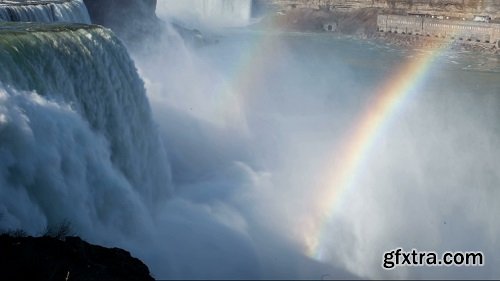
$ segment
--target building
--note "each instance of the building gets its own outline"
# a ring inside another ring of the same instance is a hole
[[[500,24],[480,21],[470,21],[450,20],[427,17],[420,15],[409,15],[405,16],[395,15],[386,15],[380,14],[377,19],[378,31],[383,32],[398,33],[403,34],[429,36],[459,40],[481,42],[499,45],[500,41]]]

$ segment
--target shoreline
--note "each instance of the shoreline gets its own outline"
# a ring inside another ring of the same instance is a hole
[[[491,55],[500,54],[500,49],[496,48],[493,44],[455,40],[423,36],[388,33],[380,33],[372,38],[359,38],[361,39],[370,40],[377,43],[388,44],[407,49],[422,48],[440,48],[446,45],[450,50],[460,52],[466,51],[478,54],[486,54]]]
[[[397,33],[383,32],[378,31],[377,21],[377,17],[381,10],[374,8],[364,8],[358,10],[347,12],[328,12],[320,10],[306,9],[297,9],[281,13],[269,14],[263,17],[260,23],[255,24],[252,28],[265,30],[280,29],[286,31],[292,31],[330,34],[340,36],[347,36],[355,38],[359,40],[369,41],[378,44],[387,44],[410,50],[418,48],[438,48],[446,44],[450,50],[460,52],[466,51],[478,54],[496,55],[500,55],[500,49],[495,44],[471,41],[464,41],[456,39],[448,39],[431,36],[413,35]]]

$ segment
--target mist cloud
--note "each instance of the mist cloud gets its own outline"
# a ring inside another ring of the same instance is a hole
[[[234,86],[234,65],[253,42],[255,33],[221,32],[220,43],[198,49],[185,44],[172,28],[167,28],[164,38],[150,54],[135,53],[135,60],[145,81],[150,101],[170,159],[176,194],[156,215],[155,242],[145,247],[136,247],[158,276],[180,278],[355,278],[492,278],[500,274],[495,267],[499,259],[497,239],[500,229],[495,217],[499,210],[495,201],[498,196],[500,143],[498,125],[498,88],[493,82],[498,72],[474,73],[461,70],[468,58],[464,56],[458,66],[442,56],[430,71],[435,74],[416,88],[418,95],[403,106],[380,135],[358,173],[354,186],[343,194],[335,213],[323,227],[322,255],[318,261],[305,255],[308,223],[318,218],[312,211],[322,196],[319,184],[336,150],[380,85],[390,80],[388,73],[415,54],[356,42],[317,35],[268,34],[273,46],[261,46],[266,51],[280,50],[268,56],[253,57],[251,63],[260,67],[251,79],[251,88]],[[386,272],[381,266],[383,252],[398,247],[442,251],[481,250],[486,254],[486,266],[479,268],[401,268]]]

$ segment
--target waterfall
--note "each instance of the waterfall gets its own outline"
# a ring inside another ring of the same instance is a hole
[[[252,8],[252,0],[187,0],[181,1],[163,0],[165,1],[158,1],[157,12],[160,17],[170,17],[179,18],[182,20],[190,22],[196,21],[201,25],[207,24],[221,26],[232,26],[248,24],[251,18]]]
[[[219,18],[229,20],[231,19],[243,21],[248,21],[251,15],[251,1],[245,0],[204,0],[199,7],[201,8],[202,14],[205,18]]]
[[[134,232],[152,216],[145,214],[155,207],[155,203],[169,196],[171,191],[169,167],[165,152],[154,123],[142,80],[122,43],[109,30],[94,26],[71,24],[10,23],[0,28],[0,128],[0,230],[20,228],[37,235],[45,226],[68,220],[85,238],[99,236],[99,229],[119,229],[121,233]]]
[[[28,2],[16,1],[7,1],[0,3],[0,21],[45,22],[61,22],[84,23],[90,23],[90,18],[86,8],[82,0],[61,0],[57,1],[32,1]]]

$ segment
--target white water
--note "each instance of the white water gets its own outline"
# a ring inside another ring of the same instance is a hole
[[[179,245],[174,251],[190,254],[174,261],[172,268],[186,270],[173,277],[234,277],[234,270],[240,270],[239,278],[253,277],[244,268],[262,278],[350,278],[356,276],[367,278],[490,278],[500,274],[495,265],[499,261],[497,238],[500,232],[500,225],[493,217],[499,210],[497,199],[499,194],[500,174],[496,168],[500,157],[500,136],[497,122],[500,102],[497,72],[465,72],[461,70],[469,58],[478,65],[492,59],[498,64],[494,57],[455,58],[459,65],[439,56],[429,69],[431,75],[422,83],[415,86],[416,95],[404,102],[386,129],[382,131],[358,173],[356,184],[342,196],[329,221],[323,224],[322,256],[319,262],[309,259],[304,250],[305,239],[311,238],[307,218],[315,216],[311,210],[324,200],[320,181],[329,176],[326,170],[341,140],[374,98],[375,90],[391,79],[390,74],[410,55],[421,55],[320,34],[272,33],[236,31],[223,34],[219,43],[197,49],[187,47],[170,33],[166,42],[159,42],[158,50],[148,49],[149,54],[135,57],[145,80],[154,113],[169,151],[177,197],[187,202],[169,210],[168,222]],[[397,248],[443,251],[482,250],[490,262],[481,268],[451,267],[409,267],[388,271],[381,267],[383,252]],[[227,249],[234,249],[237,245],[251,245],[234,255],[220,253]],[[221,242],[230,233],[249,238],[227,243]],[[228,265],[236,256],[247,260],[247,266]],[[148,262],[154,270],[162,271],[162,262],[152,260]],[[220,233],[220,220],[233,231]],[[208,216],[198,211],[207,208]]]
[[[32,24],[30,30],[40,29],[36,32],[19,33],[26,25],[16,28],[17,34],[0,30],[0,59],[2,63],[0,67],[0,184],[0,226],[3,230],[21,228],[33,235],[41,234],[47,226],[54,226],[65,220],[70,221],[76,232],[93,241],[108,242],[114,241],[147,228],[157,203],[166,199],[172,190],[167,159],[153,123],[143,84],[125,48],[110,32],[103,29],[65,29],[54,32],[49,28]]]
[[[39,33],[13,35],[3,31],[0,39],[0,229],[23,228],[31,234],[39,234],[46,227],[68,219],[79,236],[96,243],[123,247],[145,261],[157,278],[344,278],[356,276],[378,278],[421,277],[497,277],[499,224],[495,217],[498,212],[500,143],[498,73],[461,71],[464,60],[458,57],[450,67],[442,57],[432,68],[436,74],[429,79],[374,146],[374,154],[365,162],[366,171],[328,225],[322,262],[312,260],[303,253],[302,218],[311,211],[310,198],[322,199],[316,184],[338,140],[342,137],[373,95],[373,91],[408,54],[323,35],[240,33],[225,34],[217,44],[196,50],[186,46],[172,28],[164,41],[158,40],[158,46],[148,46],[148,55],[134,55],[141,74],[145,80],[154,117],[168,152],[168,163],[153,122],[143,86],[123,46],[108,31],[97,29],[87,30],[67,28],[63,33],[43,32],[47,27],[32,25]],[[483,250],[486,254],[486,266],[481,268],[404,268],[389,272],[380,268],[382,252],[399,246],[427,250]],[[261,49],[250,62],[243,58],[256,47]],[[239,67],[259,67],[249,73]],[[487,59],[472,57],[475,64]],[[263,46],[254,44],[262,41],[273,43]]]
[[[251,0],[185,0],[181,1],[169,0],[159,0],[157,6],[157,14],[163,18],[169,18],[173,17],[184,22],[188,22],[198,28],[209,27],[232,26],[239,26],[248,24],[251,18],[252,2]]]
[[[44,3],[41,1],[34,3],[13,2],[12,4],[0,3],[0,21],[31,22],[61,22],[84,23],[90,24],[90,18],[86,8],[82,0],[70,0],[68,1],[62,1],[59,3]]]

